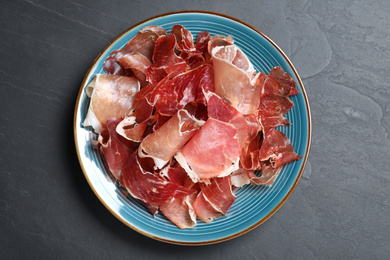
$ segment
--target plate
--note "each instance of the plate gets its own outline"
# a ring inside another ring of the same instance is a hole
[[[184,11],[164,14],[143,21],[126,30],[110,43],[97,57],[88,71],[83,81],[77,98],[74,117],[74,133],[76,149],[81,167],[89,184],[96,195],[109,211],[125,224],[135,230],[145,235],[158,240],[170,243],[186,245],[199,245],[210,244],[229,240],[245,233],[260,225],[274,214],[289,197],[296,186],[302,174],[307,161],[311,142],[311,120],[309,104],[303,84],[294,66],[283,52],[272,40],[259,30],[252,26],[235,18],[222,14],[200,11]],[[284,166],[272,187],[248,185],[236,192],[237,198],[226,216],[214,219],[213,223],[207,224],[200,221],[194,228],[181,230],[173,224],[161,214],[153,217],[140,202],[127,196],[123,190],[117,187],[115,183],[111,178],[103,158],[97,150],[93,148],[93,141],[98,138],[93,132],[81,126],[90,103],[84,89],[97,73],[104,73],[103,65],[110,52],[121,48],[144,27],[150,25],[159,25],[169,32],[174,24],[180,24],[193,33],[195,38],[200,31],[207,30],[212,36],[217,35],[232,36],[236,43],[248,56],[257,71],[261,71],[268,74],[272,67],[280,66],[283,70],[291,75],[297,83],[299,94],[291,97],[294,106],[285,117],[293,124],[288,127],[281,126],[278,129],[285,133],[292,143],[297,154],[304,156],[301,160],[290,163]]]

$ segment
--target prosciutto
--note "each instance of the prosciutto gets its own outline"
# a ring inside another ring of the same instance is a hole
[[[146,203],[157,206],[161,205],[174,197],[179,198],[193,194],[196,191],[187,189],[176,184],[170,182],[154,172],[153,168],[144,160],[140,160],[137,153],[133,153],[127,161],[122,170],[122,179],[125,187],[132,196]]]
[[[151,61],[154,49],[155,43],[160,36],[166,35],[166,31],[162,28],[158,26],[152,25],[144,28],[127,43],[122,49],[111,52],[111,56],[106,59],[104,65],[104,69],[107,73],[115,75],[120,75],[127,76],[132,75],[132,71],[124,68],[119,62],[121,58],[127,54],[131,54],[138,53],[146,58]]]
[[[184,145],[197,131],[204,122],[195,119],[185,110],[180,110],[164,124],[154,132],[146,137],[142,142],[139,149],[139,156],[144,157],[149,157],[153,159],[157,168],[161,169]]]
[[[265,79],[261,91],[261,100],[258,112],[259,118],[263,128],[264,134],[280,125],[289,126],[290,122],[284,117],[294,104],[288,97],[296,94],[300,92],[296,88],[296,84],[290,75],[282,71],[280,67],[272,68],[272,69],[269,75]]]
[[[194,208],[197,216],[203,221],[207,223],[212,222],[214,218],[221,216],[226,214],[236,198],[232,190],[231,176],[226,176],[221,178],[215,178],[211,180],[210,184],[200,184],[201,190],[194,202]]]
[[[301,159],[302,157],[298,155],[294,152],[293,147],[290,141],[281,131],[275,130],[271,130],[265,135],[263,143],[260,150],[260,160],[265,161],[269,159],[271,163],[273,168],[277,168],[283,165],[292,161]]]
[[[197,182],[200,180],[207,182],[212,178],[220,176],[221,177],[230,174],[235,167],[234,163],[238,158],[240,154],[240,146],[237,139],[236,130],[232,125],[215,119],[209,118],[202,127],[175,157],[179,163],[187,172],[193,181]]]
[[[97,74],[91,82],[86,88],[87,95],[91,98],[89,108],[85,119],[82,126],[92,126],[96,133],[99,133],[105,129],[106,129],[106,121],[111,117],[119,119],[130,115],[133,109],[134,98],[140,87],[139,82],[133,77],[128,77],[112,75]]]
[[[208,117],[224,122],[231,124],[236,130],[237,136],[237,140],[239,143],[241,148],[243,147],[248,137],[248,124],[245,116],[217,95],[214,93],[210,93],[207,97]]]
[[[169,34],[159,26],[148,26],[141,30],[120,50],[113,51],[104,64],[104,71],[111,75],[97,75],[85,90],[91,99],[84,126],[91,126],[99,135],[96,147],[101,150],[110,172],[117,183],[128,191],[131,196],[141,201],[153,216],[160,212],[180,229],[193,228],[199,220],[209,224],[216,218],[226,215],[235,201],[235,191],[246,185],[273,185],[284,164],[301,158],[294,150],[288,138],[274,127],[290,124],[284,116],[294,106],[289,97],[299,92],[292,77],[280,68],[273,68],[269,75],[255,71],[247,56],[235,43],[231,36],[210,36],[209,31],[198,32],[194,43],[194,35],[181,25],[174,25]]]
[[[260,103],[260,81],[256,79],[260,76],[251,77],[251,66],[248,59],[246,57],[235,45],[228,45],[224,46],[218,46],[211,49],[211,54],[213,61],[215,80],[215,93],[219,95],[243,114],[251,114],[255,113]],[[238,54],[238,61],[235,66],[233,62]],[[240,64],[241,68],[236,66]],[[246,62],[243,61],[245,58]]]
[[[110,171],[116,179],[120,181],[122,176],[122,170],[125,164],[129,157],[137,148],[135,144],[119,135],[116,131],[116,128],[120,121],[120,120],[113,118],[109,118],[106,123],[107,129],[100,134],[98,140],[99,146],[100,146]]]
[[[163,115],[170,116],[174,115],[178,110],[184,108],[189,103],[194,102],[205,103],[204,93],[213,92],[214,90],[214,82],[213,67],[210,65],[205,65],[182,74],[175,77],[171,80],[167,77],[162,80],[156,85],[151,94],[149,103],[154,105],[157,112]]]

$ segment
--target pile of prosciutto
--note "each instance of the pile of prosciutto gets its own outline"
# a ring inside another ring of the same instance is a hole
[[[226,214],[236,198],[235,191],[245,185],[272,185],[284,164],[302,158],[294,152],[292,144],[282,132],[274,129],[278,126],[291,124],[284,116],[294,104],[288,97],[299,93],[291,76],[278,67],[272,69],[269,75],[255,71],[247,56],[235,45],[231,36],[212,36],[206,31],[198,33],[195,43],[192,33],[180,25],[174,25],[170,33],[158,26],[146,26],[121,49],[113,51],[104,64],[105,74],[98,74],[86,88],[86,93],[91,99],[84,126],[92,126],[98,137],[96,148],[101,150],[110,171],[119,184],[127,190],[132,197],[140,200],[153,215],[160,212],[180,228],[190,228],[196,225],[197,218],[209,224],[215,218]]]

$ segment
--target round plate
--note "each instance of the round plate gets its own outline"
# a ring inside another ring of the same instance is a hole
[[[311,119],[309,105],[306,93],[300,77],[289,59],[277,45],[262,32],[250,25],[235,18],[220,14],[201,11],[186,11],[163,14],[149,19],[139,23],[125,31],[110,43],[95,60],[85,77],[81,86],[77,99],[74,118],[74,132],[76,149],[81,166],[86,178],[95,194],[111,213],[128,226],[145,235],[155,239],[171,243],[189,245],[198,245],[215,243],[227,240],[243,234],[258,226],[275,213],[288,198],[296,186],[302,174],[308,158],[311,140]],[[290,163],[284,166],[272,187],[263,186],[247,185],[236,192],[237,198],[226,216],[214,219],[209,225],[199,221],[194,228],[181,230],[173,224],[161,214],[153,217],[140,202],[127,196],[126,192],[119,188],[111,178],[104,161],[99,152],[93,148],[93,141],[98,138],[91,130],[81,127],[88,108],[89,101],[84,89],[97,73],[104,73],[103,65],[110,52],[121,48],[144,27],[150,25],[159,25],[169,32],[174,24],[180,24],[193,33],[194,39],[198,33],[204,30],[208,31],[212,36],[217,35],[232,36],[236,43],[248,56],[257,71],[261,71],[268,74],[273,67],[280,66],[283,70],[291,75],[298,84],[299,94],[291,97],[294,106],[285,117],[293,124],[288,127],[277,128],[285,133],[292,143],[297,154],[304,156],[301,160]]]

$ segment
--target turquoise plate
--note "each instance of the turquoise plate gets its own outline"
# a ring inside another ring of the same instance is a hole
[[[200,11],[185,11],[163,14],[146,20],[135,25],[124,32],[111,42],[100,54],[91,66],[84,79],[77,98],[74,117],[74,133],[76,149],[81,166],[86,178],[95,194],[111,213],[128,226],[145,235],[158,240],[176,244],[191,245],[200,245],[216,243],[228,240],[248,232],[261,224],[274,214],[288,198],[296,186],[304,170],[308,157],[311,140],[311,120],[309,104],[303,84],[296,70],[288,58],[274,42],[262,32],[250,25],[237,19],[222,14]],[[111,178],[104,161],[99,152],[93,148],[93,141],[98,138],[91,130],[81,127],[87,111],[89,101],[84,89],[93,78],[95,74],[104,73],[103,66],[105,60],[113,50],[119,49],[123,46],[144,27],[150,25],[159,25],[169,32],[174,24],[181,24],[196,36],[200,31],[207,30],[212,35],[231,35],[237,44],[248,56],[257,71],[269,73],[272,67],[279,66],[293,77],[298,84],[299,94],[292,97],[294,106],[286,117],[293,125],[278,128],[286,134],[293,144],[295,152],[304,158],[284,166],[272,187],[248,185],[236,192],[237,198],[227,215],[216,219],[210,225],[199,221],[196,228],[181,230],[159,213],[155,218],[137,200],[127,197],[125,192],[117,186]]]

